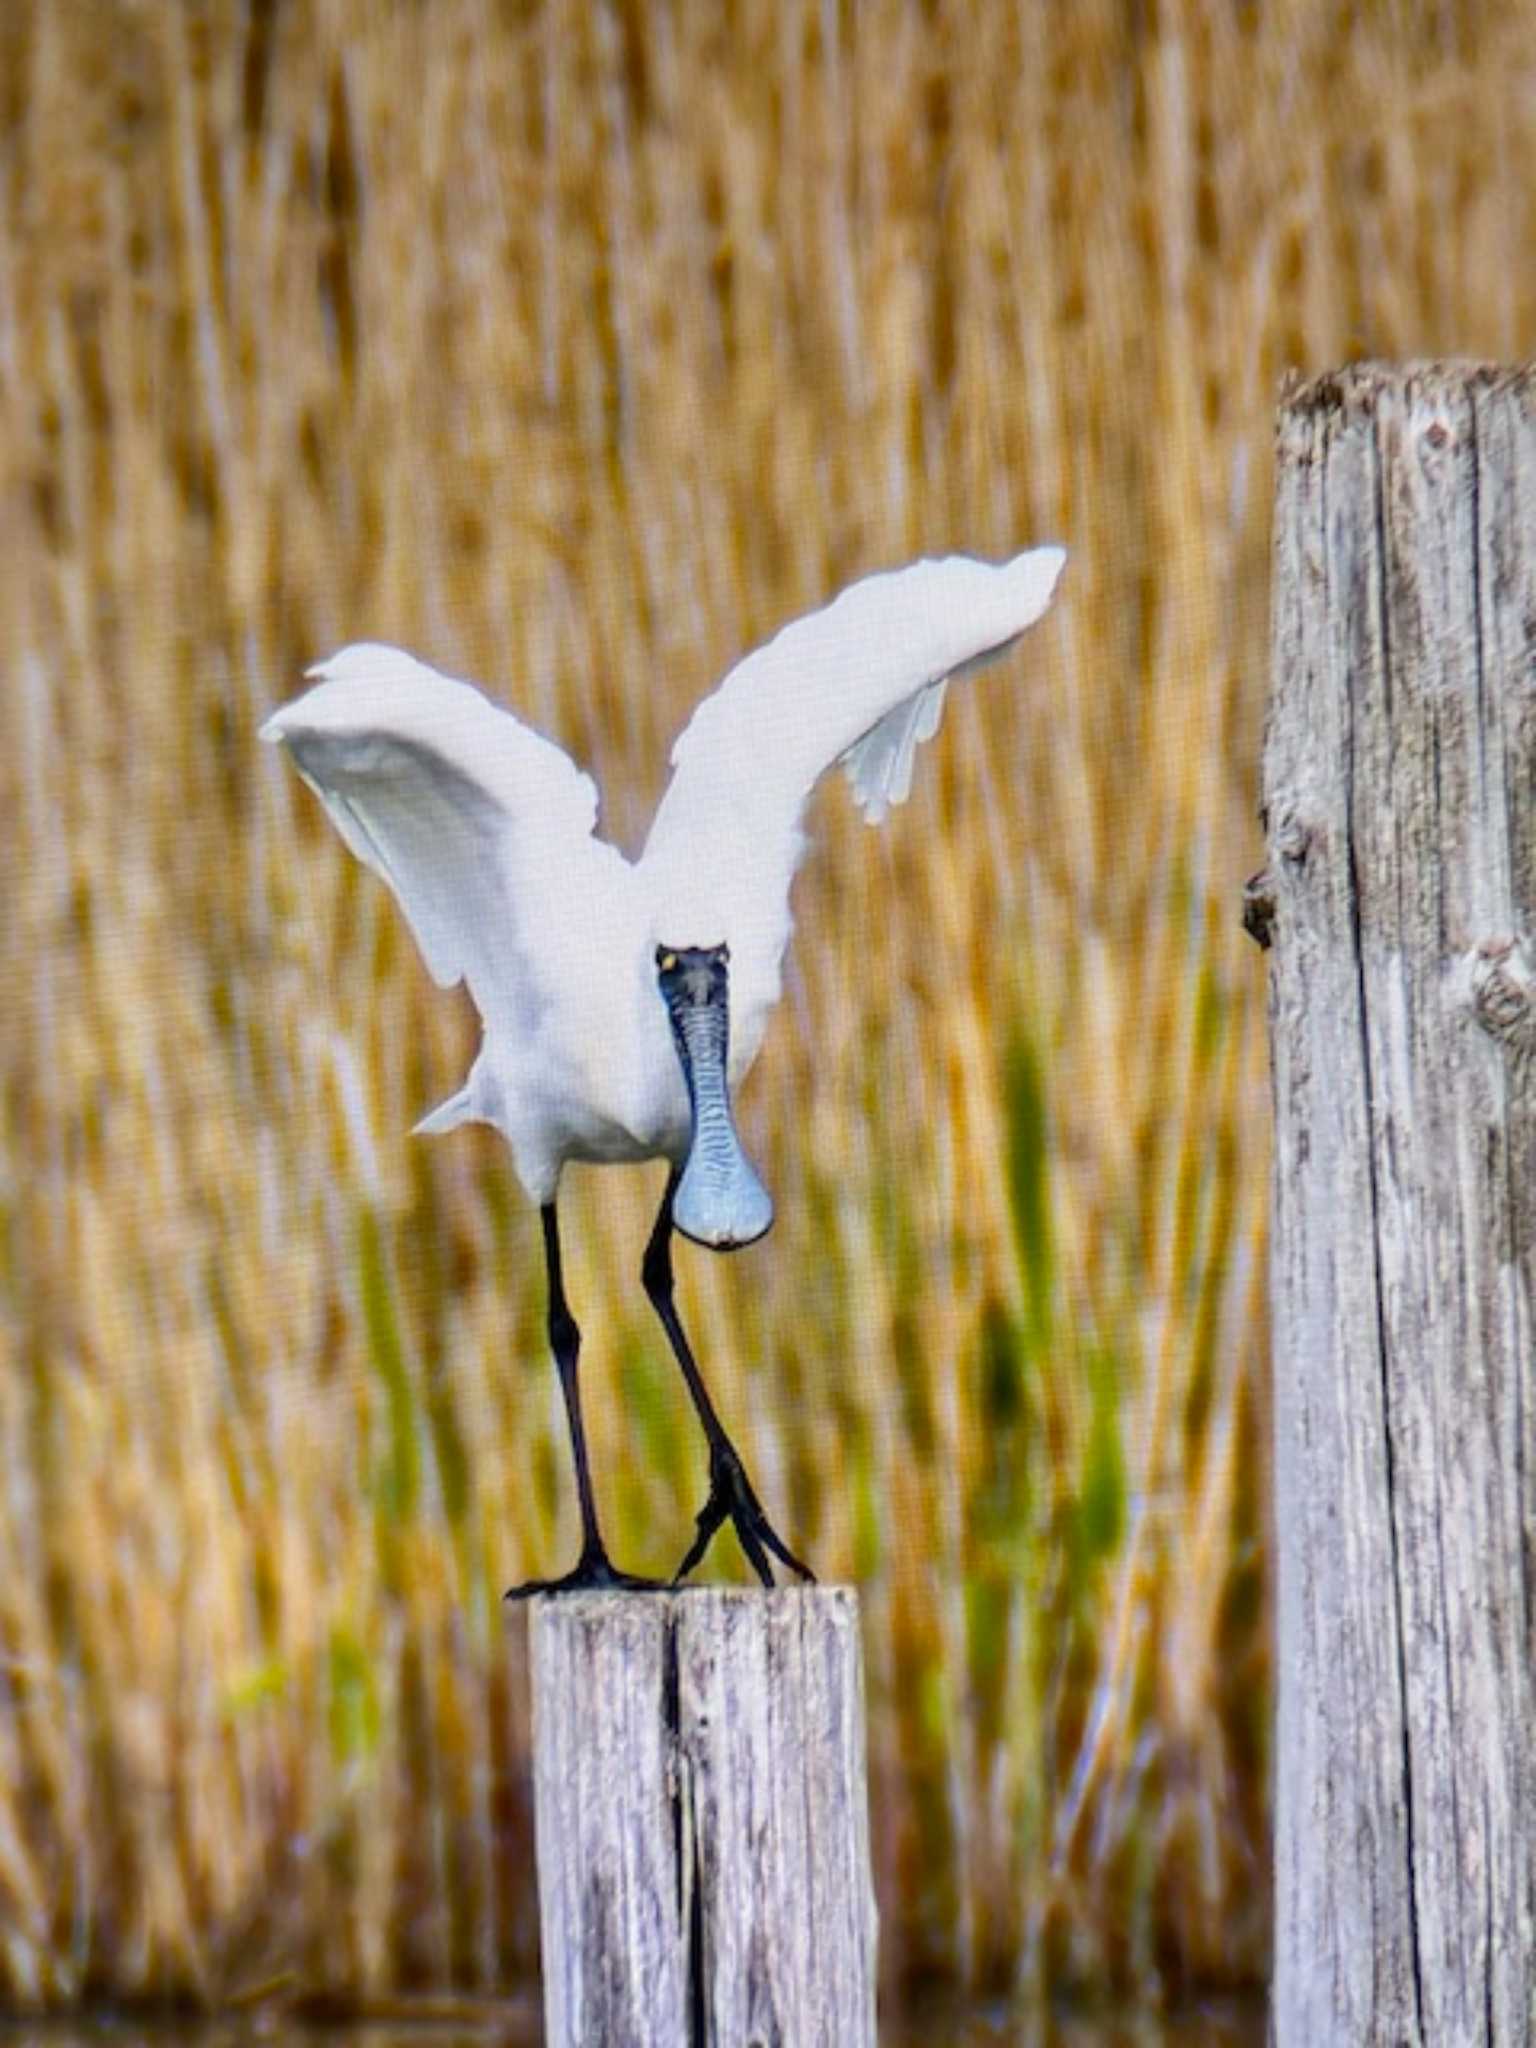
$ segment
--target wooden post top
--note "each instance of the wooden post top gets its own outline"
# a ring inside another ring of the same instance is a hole
[[[776,2042],[806,2048],[875,2048],[876,1915],[870,1865],[858,1596],[850,1586],[692,1588],[664,1593],[606,1592],[537,1597],[528,1605],[534,1700],[535,1793],[547,2038],[551,2048],[690,2048],[694,2042]]]

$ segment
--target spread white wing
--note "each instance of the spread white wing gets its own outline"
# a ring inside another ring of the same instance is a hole
[[[1065,550],[1046,545],[996,565],[963,556],[924,561],[857,581],[825,608],[792,623],[736,665],[696,711],[672,750],[673,774],[641,860],[677,881],[691,874],[694,898],[748,880],[765,944],[788,935],[787,893],[804,843],[799,829],[804,806],[823,771],[841,761],[861,810],[872,824],[909,795],[916,748],[938,730],[948,682],[1002,655],[1046,611],[1065,560]],[[668,943],[711,943],[701,921],[699,931],[679,930]]]
[[[591,864],[620,857],[593,837],[597,789],[560,748],[534,732],[467,683],[447,676],[394,647],[364,643],[346,647],[308,672],[316,685],[265,722],[260,736],[285,747],[355,855],[382,877],[400,904],[433,979],[445,988],[465,980],[483,1018],[512,1017],[538,997],[538,937]]]

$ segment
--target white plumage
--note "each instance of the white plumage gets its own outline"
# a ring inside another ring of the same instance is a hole
[[[959,556],[868,577],[744,658],[698,708],[672,750],[673,775],[638,862],[593,836],[598,792],[564,752],[481,694],[391,646],[352,644],[310,670],[315,686],[267,720],[261,736],[285,745],[353,851],[392,888],[437,983],[467,982],[486,1029],[481,1053],[466,1087],[422,1126],[435,1131],[474,1117],[502,1127],[529,1195],[549,1201],[565,1160],[681,1159],[688,1137],[687,1100],[652,968],[655,947],[730,945],[730,1079],[735,1086],[753,1061],[778,992],[805,803],[823,771],[841,760],[861,810],[874,823],[909,794],[915,748],[938,729],[947,678],[1000,655],[1045,611],[1064,560],[1063,550],[1045,546],[997,567]]]
[[[712,1127],[718,1217],[687,1185],[697,1075],[658,977],[661,954],[728,948],[728,973],[729,1089],[751,1066],[778,994],[806,802],[824,770],[841,762],[858,806],[872,823],[909,796],[917,748],[938,731],[949,682],[1002,655],[1046,610],[1065,559],[1062,549],[1042,546],[997,566],[958,555],[864,578],[745,657],[698,707],[672,750],[673,773],[638,861],[594,836],[598,793],[562,750],[480,693],[392,646],[351,644],[309,671],[314,686],[267,720],[261,736],[285,746],[353,851],[392,889],[437,983],[466,982],[484,1025],[481,1049],[465,1085],[418,1127],[435,1133],[476,1118],[504,1132],[525,1190],[550,1213],[566,1161],[636,1161],[662,1156],[674,1163],[664,1216],[681,1177],[677,1227],[718,1246],[747,1241],[773,1212],[738,1148],[732,1160],[728,1096]],[[557,1246],[551,1253],[552,1301],[559,1292]]]

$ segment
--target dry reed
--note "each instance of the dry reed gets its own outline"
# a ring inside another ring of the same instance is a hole
[[[0,1058],[0,1998],[45,2006],[89,1995],[241,1998],[268,1986],[363,2001],[413,1986],[493,1987],[535,1966],[521,1711],[500,1589],[571,1549],[572,1513],[532,1219],[488,1133],[413,1143],[408,1125],[461,1078],[473,1020],[428,984],[395,913],[252,734],[309,660],[348,637],[392,637],[493,686],[600,775],[610,833],[637,842],[681,716],[732,655],[857,572],[926,551],[1066,539],[1074,555],[1059,609],[1014,662],[958,696],[909,808],[875,837],[833,791],[801,886],[793,987],[742,1107],[782,1219],[760,1252],[681,1262],[685,1313],[782,1526],[828,1577],[857,1576],[867,1599],[877,1857],[891,1972],[1001,1986],[1086,1979],[1149,1990],[1264,1971],[1266,1733],[1262,1297],[1266,1164],[1261,965],[1237,930],[1264,673],[1270,408],[1278,373],[1361,352],[1519,351],[1533,319],[1531,10],[1214,1],[686,5],[17,4],[0,18],[0,833],[6,881]],[[703,1483],[698,1445],[635,1278],[655,1176],[572,1174],[569,1283],[587,1332],[595,1459],[617,1550],[637,1569],[674,1563]]]

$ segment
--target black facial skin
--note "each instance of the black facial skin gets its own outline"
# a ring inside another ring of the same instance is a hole
[[[677,1005],[701,1006],[720,999],[726,994],[729,947],[723,944],[717,947],[697,949],[657,946],[655,956],[659,986],[671,1012]]]

